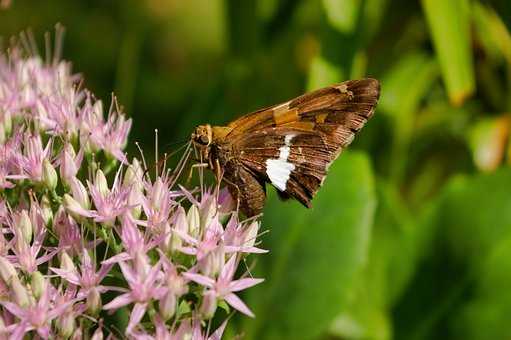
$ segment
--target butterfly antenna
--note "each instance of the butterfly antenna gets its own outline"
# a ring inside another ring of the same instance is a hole
[[[154,130],[155,134],[155,177],[158,177],[159,170],[158,153],[159,153],[158,146],[158,129],[156,129]]]

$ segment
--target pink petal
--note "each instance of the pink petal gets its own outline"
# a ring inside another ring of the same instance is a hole
[[[244,246],[224,246],[225,251],[228,253],[240,252],[247,253],[267,253],[270,251],[268,250],[267,250],[251,246],[252,247]]]
[[[139,323],[144,315],[146,311],[147,305],[147,303],[136,303],[133,308],[131,312],[129,323],[125,331],[129,334],[133,331],[134,327],[136,327]]]
[[[124,278],[128,281],[128,283],[130,286],[136,283],[137,282],[137,278],[135,274],[131,268],[125,263],[124,262],[120,262],[119,265],[123,274]]]
[[[232,293],[231,293],[224,296],[224,300],[230,305],[242,313],[246,315],[252,317],[256,317],[253,313],[245,304],[239,297]]]
[[[236,267],[236,256],[234,253],[222,269],[220,274],[219,281],[229,281],[233,278]]]
[[[58,275],[71,283],[75,285],[80,285],[80,278],[76,272],[74,272],[57,268],[51,267],[49,268]]]
[[[17,317],[21,319],[23,319],[25,316],[25,310],[19,307],[15,304],[10,302],[0,302],[1,305],[5,308],[11,313],[15,315]]]
[[[124,252],[123,252],[116,255],[115,255],[104,261],[102,261],[102,264],[106,265],[113,264],[120,262],[123,262],[131,259],[132,258],[128,253]]]
[[[184,277],[195,282],[207,287],[211,288],[214,286],[215,282],[214,280],[206,276],[199,274],[186,272],[181,275]]]
[[[133,302],[133,300],[131,296],[131,294],[127,293],[119,296],[118,296],[111,301],[102,308],[106,310],[113,309],[117,309]]]
[[[227,323],[229,319],[226,319],[220,326],[220,327],[216,329],[212,335],[207,339],[209,340],[221,340],[223,333],[226,327]]]
[[[198,243],[198,241],[192,237],[178,229],[171,229],[173,230],[171,231],[175,233],[185,241],[193,245],[197,245]]]
[[[229,288],[231,292],[235,292],[240,291],[258,284],[264,281],[264,279],[246,278],[242,279],[241,279],[230,282],[229,287]]]

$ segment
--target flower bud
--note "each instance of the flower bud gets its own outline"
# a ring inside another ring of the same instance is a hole
[[[129,165],[125,173],[123,181],[123,186],[127,187],[131,186],[135,186],[140,190],[144,189],[143,188],[142,177],[143,179],[144,172],[139,162],[136,158],[134,158],[131,165]]]
[[[216,296],[214,292],[210,290],[207,290],[203,295],[203,299],[201,304],[199,308],[199,312],[204,319],[209,319],[213,317],[215,313],[217,306],[217,300]]]
[[[161,314],[162,319],[166,321],[173,317],[176,311],[177,303],[175,294],[169,291],[160,301],[159,304],[160,316]]]
[[[87,210],[90,209],[90,202],[88,194],[88,192],[83,184],[77,178],[73,178],[71,181],[70,185],[73,198],[77,201],[82,208]]]
[[[209,226],[211,222],[217,213],[216,199],[214,196],[210,196],[207,200],[202,206],[200,210],[200,226],[202,230],[205,230],[207,226]]]
[[[10,285],[12,278],[15,277],[17,278],[17,273],[14,267],[11,262],[4,257],[0,256],[0,275],[3,280],[6,284]]]
[[[174,229],[178,230],[186,234],[188,225],[186,213],[184,209],[180,206],[174,215],[174,220],[173,225]],[[170,240],[170,250],[173,251],[179,249],[182,245],[182,239],[178,234],[174,232],[170,232],[169,236]]]
[[[63,204],[66,210],[68,210],[71,215],[77,219],[81,218],[80,212],[82,208],[80,204],[72,197],[68,194],[64,194],[63,199]]]
[[[32,223],[29,216],[27,211],[23,209],[19,216],[19,218],[17,222],[17,227],[23,237],[24,240],[27,244],[31,242],[33,230]]]
[[[41,200],[41,215],[46,226],[52,223],[53,219],[53,211],[52,211],[50,202],[47,196],[45,195],[44,195]]]
[[[70,338],[73,333],[76,327],[75,320],[75,316],[71,313],[65,313],[65,314],[61,316],[58,320],[57,324],[57,328],[59,332],[60,335],[65,339]]]
[[[219,247],[213,251],[209,252],[203,259],[199,261],[199,268],[202,273],[207,276],[212,277],[217,276],[221,270],[224,264],[225,260],[225,253],[223,247]]]
[[[75,177],[78,172],[78,167],[75,161],[76,154],[71,144],[67,143],[64,148],[61,155],[60,162],[60,172],[62,180],[68,185],[70,185],[71,179]]]
[[[51,190],[55,189],[58,183],[58,176],[56,171],[52,164],[46,159],[44,159],[43,162],[43,166],[42,181],[47,188]]]
[[[247,247],[253,247],[255,244],[258,233],[260,226],[260,225],[259,221],[254,220],[245,230],[243,234],[243,242],[242,246]]]
[[[61,269],[66,271],[75,272],[76,270],[76,268],[70,256],[65,251],[61,253],[60,258],[60,267]]]
[[[106,197],[109,193],[108,183],[106,178],[102,170],[98,169],[96,173],[95,181],[94,183],[100,194],[104,197]]]
[[[30,301],[28,293],[26,289],[21,283],[17,276],[13,276],[12,279],[11,286],[14,297],[15,300],[18,305],[23,308],[28,306]]]
[[[194,205],[192,205],[188,211],[187,215],[188,229],[188,233],[193,237],[198,237],[200,230],[200,217],[198,208]]]
[[[101,295],[95,287],[93,287],[93,288],[89,290],[87,297],[86,303],[87,311],[92,315],[97,315],[101,311],[102,305]]]
[[[166,192],[168,189],[161,179],[162,178],[158,177],[155,182],[152,189],[151,202],[151,208],[155,210],[156,211],[160,211],[160,207],[165,197]]]
[[[31,285],[33,296],[37,299],[39,299],[46,289],[46,281],[43,275],[38,271],[34,271],[31,275]]]

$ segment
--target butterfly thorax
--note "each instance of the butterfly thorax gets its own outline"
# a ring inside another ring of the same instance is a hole
[[[226,137],[233,129],[229,127],[217,126],[212,126],[208,124],[197,126],[191,138],[194,145],[198,151],[201,162],[208,163],[210,168],[213,170],[218,166],[217,162],[220,162],[222,166],[228,160],[227,158],[232,157],[232,146],[226,141]]]

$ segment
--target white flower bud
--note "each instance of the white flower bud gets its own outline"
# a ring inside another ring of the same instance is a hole
[[[46,281],[43,275],[38,271],[34,271],[31,275],[31,284],[32,292],[33,296],[37,299],[39,299],[45,291],[46,289]]]
[[[177,304],[176,295],[169,291],[160,301],[159,306],[160,314],[163,320],[167,321],[168,320],[173,317],[176,311]]]
[[[6,284],[10,285],[12,278],[15,277],[17,278],[17,274],[16,270],[10,261],[8,260],[4,257],[0,256],[0,275],[3,280]]]
[[[80,220],[81,216],[78,212],[82,209],[81,205],[72,197],[68,194],[64,194],[63,199],[63,204],[65,208],[75,219]]]
[[[108,183],[106,178],[102,170],[100,168],[96,173],[95,181],[94,183],[100,194],[104,197],[108,195],[110,191],[108,187]]]
[[[131,186],[135,186],[139,191],[143,190],[143,185],[142,180],[144,173],[144,172],[139,162],[136,158],[134,158],[131,165],[129,165],[125,173],[125,175],[123,181],[123,186],[127,187]]]
[[[57,328],[59,332],[60,335],[65,339],[69,338],[73,333],[76,327],[75,320],[75,316],[71,313],[65,313],[65,314],[61,316],[58,320],[57,324]]]
[[[70,185],[71,180],[75,177],[79,170],[75,162],[76,154],[71,144],[69,143],[65,145],[63,151],[62,149],[60,168],[60,174],[63,181],[68,185]]]
[[[217,299],[215,293],[212,291],[206,291],[203,295],[203,299],[201,304],[199,308],[199,312],[202,316],[205,319],[209,319],[213,317],[217,308]]]
[[[29,216],[27,211],[26,210],[22,210],[19,216],[19,218],[17,222],[17,227],[23,237],[24,240],[27,244],[31,242],[33,230],[32,223]]]
[[[225,250],[221,246],[214,250],[208,253],[199,263],[199,268],[202,273],[207,276],[213,277],[217,276],[220,272],[225,262]]]
[[[188,232],[192,237],[196,237],[199,235],[200,229],[200,217],[198,208],[194,205],[192,205],[188,211],[187,216],[188,228]]]
[[[12,291],[14,294],[14,298],[16,302],[19,306],[23,308],[28,306],[30,302],[29,296],[27,291],[25,287],[23,286],[17,276],[13,276],[12,279],[11,285]]]
[[[46,159],[44,159],[43,162],[43,166],[42,181],[47,188],[51,190],[55,189],[58,183],[58,176],[56,171],[52,164]]]
[[[73,178],[71,181],[71,190],[73,197],[79,204],[82,208],[86,210],[90,209],[90,202],[88,194],[88,192],[83,184],[77,178]]]
[[[75,272],[76,270],[76,268],[73,261],[69,255],[68,256],[67,252],[62,252],[60,256],[60,267],[61,269],[66,271]]]
[[[100,312],[102,307],[102,303],[101,296],[97,289],[95,287],[91,289],[90,289],[89,293],[88,293],[86,302],[87,310],[91,315],[96,315]]]
[[[50,202],[47,196],[45,195],[44,195],[41,200],[41,215],[43,219],[45,224],[47,225],[51,224],[51,223],[53,219],[53,211],[52,211]]]
[[[254,220],[245,230],[243,234],[243,246],[248,247],[253,247],[255,244],[258,233],[260,226],[260,225],[259,221]]]

